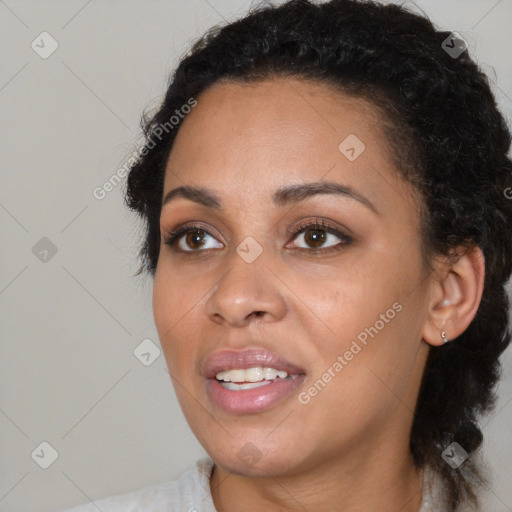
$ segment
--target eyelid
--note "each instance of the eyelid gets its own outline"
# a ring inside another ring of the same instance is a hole
[[[340,239],[339,243],[327,247],[311,248],[295,247],[297,249],[313,253],[318,253],[325,254],[331,251],[336,251],[350,244],[354,241],[354,237],[346,232],[352,233],[350,230],[331,225],[330,223],[320,218],[315,218],[304,221],[300,221],[296,226],[287,230],[288,234],[293,237],[289,242],[293,241],[308,230],[319,230],[335,236]]]
[[[310,229],[315,228],[320,228],[330,232],[337,232],[347,237],[351,236],[351,230],[342,226],[332,224],[328,221],[322,218],[316,217],[298,221],[295,225],[287,229],[288,236],[293,236],[303,231],[308,228]]]
[[[169,245],[177,251],[186,252],[205,252],[200,250],[183,251],[174,247],[176,242],[183,236],[194,230],[200,230],[211,236],[217,240],[221,237],[214,228],[205,225],[200,221],[191,221],[181,224],[169,231],[165,230],[165,234],[161,234],[164,240],[164,244]]]

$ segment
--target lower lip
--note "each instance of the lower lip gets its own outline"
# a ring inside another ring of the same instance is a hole
[[[209,397],[214,403],[227,412],[242,414],[262,412],[272,407],[293,394],[305,379],[305,375],[301,375],[293,379],[276,379],[270,384],[256,388],[245,390],[234,391],[223,388],[216,379],[207,379],[207,392]]]

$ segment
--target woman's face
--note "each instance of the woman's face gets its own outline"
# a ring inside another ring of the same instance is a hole
[[[430,283],[421,255],[417,206],[411,187],[399,178],[377,113],[370,103],[333,92],[324,85],[285,79],[274,79],[251,84],[219,83],[204,92],[181,126],[168,161],[161,218],[162,243],[154,283],[153,303],[155,322],[180,405],[197,438],[218,465],[241,475],[290,474],[333,460],[351,460],[355,469],[361,456],[379,458],[408,449],[412,413],[428,350],[422,339]],[[272,367],[287,374],[268,371],[250,370],[223,374],[232,384],[220,384],[215,375],[222,370]],[[168,194],[177,187],[199,187],[209,195],[180,193]],[[196,227],[166,245],[170,233],[191,225]]]

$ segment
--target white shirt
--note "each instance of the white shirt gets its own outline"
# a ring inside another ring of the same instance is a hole
[[[210,478],[213,467],[213,460],[208,457],[199,460],[192,466],[177,480],[150,486],[130,493],[106,498],[70,509],[62,512],[216,512],[210,490]],[[441,512],[448,509],[443,505],[442,496],[442,484],[432,471],[426,469],[424,473],[423,500],[419,512]]]

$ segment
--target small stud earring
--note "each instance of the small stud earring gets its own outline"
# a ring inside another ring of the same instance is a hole
[[[450,341],[446,336],[445,332],[443,331],[442,330],[441,335],[443,342],[443,344],[445,344],[449,342]]]

